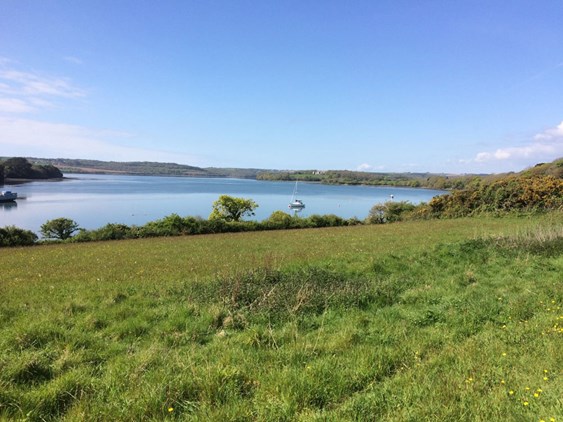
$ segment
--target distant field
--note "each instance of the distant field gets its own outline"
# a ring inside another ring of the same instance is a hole
[[[561,212],[532,217],[479,218],[306,230],[259,232],[0,249],[0,419],[53,420],[391,420],[562,420],[563,394],[561,355],[563,332],[563,220]]]

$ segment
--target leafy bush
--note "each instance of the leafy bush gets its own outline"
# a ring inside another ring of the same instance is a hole
[[[377,204],[372,207],[367,218],[367,222],[371,224],[379,224],[399,221],[403,220],[405,215],[412,212],[415,208],[413,204],[407,201],[396,202],[394,201],[389,201],[382,204]]]
[[[37,239],[37,235],[31,231],[18,228],[14,226],[7,226],[0,229],[0,247],[19,246],[26,246],[33,245]]]
[[[454,191],[448,194],[433,198],[428,204],[421,205],[413,212],[413,217],[420,218],[430,217],[435,218],[445,217],[450,218],[474,215],[482,212],[495,213],[504,213],[516,211],[543,211],[563,209],[563,179],[550,175],[525,177],[520,176],[506,177],[490,182],[473,185],[466,189]]]
[[[291,215],[285,212],[279,210],[273,212],[268,219],[263,221],[263,224],[268,228],[273,228],[286,229],[291,227],[294,219]]]
[[[73,241],[81,242],[86,241],[120,240],[135,237],[134,229],[124,224],[110,223],[96,230],[81,230],[78,234],[73,237]]]
[[[184,219],[177,214],[172,214],[162,219],[150,222],[141,227],[142,237],[169,236],[174,236],[179,235],[184,233]]]
[[[207,221],[199,217],[185,217],[183,222],[184,228],[184,234],[200,234],[205,233],[205,222]]]
[[[311,223],[311,227],[319,228],[320,227],[334,227],[343,226],[347,225],[345,220],[342,218],[333,214],[323,215],[318,215],[314,214],[306,219]]]

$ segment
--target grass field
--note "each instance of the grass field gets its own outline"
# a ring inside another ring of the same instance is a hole
[[[563,309],[563,216],[558,213],[531,217],[479,218],[307,230],[244,233],[1,249],[0,257],[0,420],[263,420],[516,421],[563,420]]]

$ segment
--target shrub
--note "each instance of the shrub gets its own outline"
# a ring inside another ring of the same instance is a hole
[[[424,214],[436,217],[457,217],[473,215],[482,212],[504,213],[515,211],[536,211],[555,210],[563,208],[563,181],[551,175],[546,176],[518,177],[507,177],[490,182],[472,185],[463,190],[457,190],[450,193],[433,198],[429,203],[428,208]],[[417,210],[416,215],[421,213]]]
[[[303,220],[306,227],[318,228],[323,227],[334,227],[343,226],[347,225],[347,221],[340,217],[333,214],[323,215],[314,214]]]
[[[189,234],[200,234],[205,232],[205,220],[201,218],[197,217],[185,217],[183,222],[184,226],[184,233]]]
[[[372,207],[367,218],[367,222],[371,224],[379,224],[404,220],[405,215],[411,213],[416,207],[411,203],[407,201],[393,202],[395,201],[389,201],[383,204],[377,204]]]
[[[285,212],[279,210],[273,212],[268,219],[263,222],[265,226],[269,228],[284,229],[289,228],[292,224],[293,217],[289,214]]]
[[[161,219],[153,221],[147,223],[141,227],[141,237],[171,236],[179,235],[183,233],[184,225],[183,219],[179,215],[175,214],[172,214]]]
[[[14,226],[7,226],[0,229],[0,247],[19,246],[26,246],[33,245],[37,239],[37,235],[31,231],[18,228]]]
[[[118,224],[110,223],[96,230],[82,230],[72,239],[75,241],[91,241],[114,240],[118,240],[130,238],[135,237],[133,233],[132,228],[124,224]]]

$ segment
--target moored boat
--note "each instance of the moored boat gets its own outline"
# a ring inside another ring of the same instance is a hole
[[[297,189],[298,181],[296,181],[296,182],[293,193],[291,202],[288,204],[289,209],[298,210],[305,208],[305,204],[299,199],[295,199],[295,197],[297,193]]]
[[[6,191],[2,191],[0,194],[0,202],[11,202],[16,200],[17,198],[17,194],[16,192]]]
[[[300,200],[298,199],[296,199],[290,203],[289,206],[290,209],[301,209],[305,208],[305,204]]]

